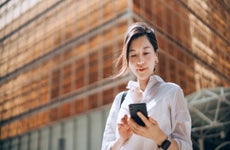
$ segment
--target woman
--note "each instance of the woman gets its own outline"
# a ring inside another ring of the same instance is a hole
[[[137,81],[129,81],[127,88],[129,89],[124,101],[120,107],[122,94],[120,93],[116,96],[111,108],[107,121],[104,133],[102,145],[103,150],[108,149],[143,150],[164,149],[173,150],[188,150],[192,149],[192,144],[190,135],[191,133],[191,119],[183,93],[182,89],[177,85],[173,83],[164,82],[160,77],[154,74],[158,60],[158,46],[154,31],[153,29],[143,22],[136,22],[129,27],[125,38],[123,50],[119,58],[118,62],[122,62],[122,67],[117,76],[120,76],[126,73],[130,69],[137,79]],[[147,118],[139,112],[137,114],[145,124],[145,126],[140,126],[132,119],[130,117],[128,105],[132,103],[146,103],[149,117]]]

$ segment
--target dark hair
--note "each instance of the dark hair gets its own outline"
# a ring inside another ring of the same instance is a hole
[[[129,27],[126,33],[126,35],[124,39],[123,47],[122,52],[119,57],[117,61],[117,67],[121,62],[121,68],[117,75],[114,77],[118,77],[127,73],[128,72],[129,54],[131,42],[135,39],[142,36],[146,36],[153,47],[154,51],[157,52],[158,50],[158,46],[155,34],[153,28],[150,27],[150,26],[143,22],[136,22],[129,26]]]

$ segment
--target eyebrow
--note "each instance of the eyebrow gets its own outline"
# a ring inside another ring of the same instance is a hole
[[[130,52],[134,52],[135,50],[134,49],[130,49],[129,53]]]
[[[146,49],[151,48],[150,46],[146,46],[142,49]]]
[[[151,48],[150,46],[146,46],[142,49],[146,49]],[[130,52],[135,51],[137,50],[134,49],[130,49]]]
[[[145,50],[151,48],[150,46],[145,46],[143,49]],[[130,49],[129,53],[130,52],[135,52],[137,50],[133,49]]]

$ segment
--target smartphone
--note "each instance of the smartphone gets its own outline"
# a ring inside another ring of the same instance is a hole
[[[146,103],[132,103],[134,104],[129,104],[129,109],[131,117],[136,123],[142,126],[145,126],[144,122],[139,117],[137,114],[137,112],[141,112],[147,119],[148,117],[148,115],[146,107]]]

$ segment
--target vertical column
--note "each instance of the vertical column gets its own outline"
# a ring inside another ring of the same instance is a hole
[[[198,139],[199,146],[199,150],[204,150],[204,139],[202,137]]]

